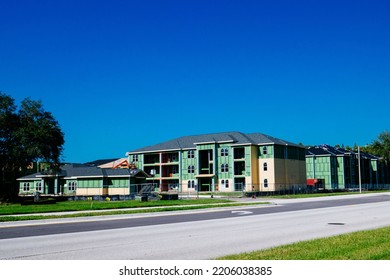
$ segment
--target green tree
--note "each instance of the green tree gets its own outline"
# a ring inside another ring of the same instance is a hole
[[[22,156],[22,164],[25,165],[37,161],[43,161],[58,164],[63,151],[64,139],[64,135],[58,123],[50,112],[45,111],[41,102],[42,101],[34,101],[27,98],[22,101],[19,116],[20,123],[19,128],[16,132],[17,137],[19,141],[17,148]]]
[[[11,188],[4,185],[11,184],[16,188],[14,181],[18,175],[18,171],[25,168],[32,162],[44,161],[53,164],[53,166],[58,166],[62,155],[64,142],[64,135],[59,124],[50,112],[45,111],[41,101],[35,101],[27,98],[22,101],[18,112],[14,99],[10,96],[0,92],[0,168],[2,175],[0,194],[5,192],[4,189],[8,190]]]
[[[18,115],[15,113],[16,109],[15,103],[13,98],[0,92],[0,169],[2,170],[5,168],[12,168],[12,166],[8,166],[13,162],[13,158],[14,146],[15,142],[14,140],[15,132],[19,124]]]
[[[379,156],[383,157],[386,161],[390,161],[390,134],[388,131],[384,131],[377,136],[377,139],[372,142],[368,147],[371,152],[372,153]]]

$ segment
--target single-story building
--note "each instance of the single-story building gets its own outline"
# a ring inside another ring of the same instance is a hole
[[[19,183],[19,196],[32,196],[38,192],[43,196],[98,196],[129,195],[136,194],[144,189],[155,190],[151,184],[146,182],[146,178],[151,177],[140,169],[134,168],[124,169],[126,168],[110,169],[106,169],[97,167],[78,164],[68,164],[61,167],[59,171],[49,170],[40,172],[25,176],[18,179]]]

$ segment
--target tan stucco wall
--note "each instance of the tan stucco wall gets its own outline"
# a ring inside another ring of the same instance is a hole
[[[196,192],[196,188],[188,188],[188,181],[195,181],[195,185],[196,183],[196,179],[191,179],[189,180],[182,180],[182,192],[194,192],[194,193]]]
[[[259,168],[258,151],[258,147],[256,146],[251,146],[251,175],[250,177],[246,177],[246,182],[248,182],[247,187],[247,191],[252,191],[252,187],[250,186],[254,186],[255,187],[255,191],[259,191],[259,183],[260,185],[259,176]],[[249,183],[249,187],[248,185]]]
[[[95,195],[103,195],[103,188],[79,188],[79,186],[76,190],[76,195],[84,196]]]
[[[275,171],[276,173],[275,166],[275,159],[271,158],[267,158],[263,159],[261,157],[258,161],[258,165],[259,183],[259,190],[262,191],[275,191]],[[267,179],[268,181],[268,186],[266,189],[264,186],[264,180]],[[267,171],[263,170],[264,163],[267,163]]]
[[[124,187],[126,188],[109,188],[108,191],[108,195],[129,195],[130,193],[129,187]]]
[[[129,193],[129,188],[125,187],[127,188],[77,188],[76,193],[76,195],[84,196],[103,195],[128,195]]]
[[[259,179],[260,191],[276,191],[285,189],[287,184],[290,188],[292,185],[306,185],[306,165],[305,161],[297,160],[290,160],[280,159],[268,158],[266,159],[259,159],[258,162]],[[264,179],[268,179],[268,188],[264,188]],[[264,171],[263,168],[264,163],[267,163],[267,171]]]

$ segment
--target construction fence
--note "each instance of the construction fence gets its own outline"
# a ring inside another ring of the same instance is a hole
[[[158,184],[152,183],[140,184],[120,187],[121,192],[105,193],[105,192],[90,194],[78,195],[75,193],[67,197],[71,200],[84,200],[88,199],[99,200],[103,200],[108,198],[113,201],[118,200],[132,200],[136,199],[143,200],[174,199],[190,199],[206,197],[214,197],[235,198],[240,197],[263,196],[288,195],[293,195],[328,192],[350,192],[369,191],[390,190],[390,184],[380,184],[374,185],[370,184],[356,185],[350,185],[347,187],[341,186],[334,186],[330,189],[318,188],[309,185],[297,184],[284,184],[252,185],[236,184],[231,188],[221,188],[217,186],[210,186],[210,190],[200,191],[196,185],[192,188],[188,188],[187,185],[173,184],[168,187],[161,188]],[[110,186],[104,186],[103,189],[106,189]]]

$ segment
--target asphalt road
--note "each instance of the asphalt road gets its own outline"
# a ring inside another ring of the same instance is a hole
[[[85,221],[78,219],[63,223],[59,221],[42,221],[37,225],[24,226],[4,225],[0,226],[0,259],[42,259],[46,260],[57,259],[151,259],[208,259],[230,254],[261,249],[302,240],[334,235],[358,230],[375,228],[390,225],[390,195],[386,194],[364,195],[347,197],[323,198],[299,200],[274,200],[272,205],[208,211],[183,212],[179,214],[145,215],[128,216],[112,219],[105,217],[104,220]]]

